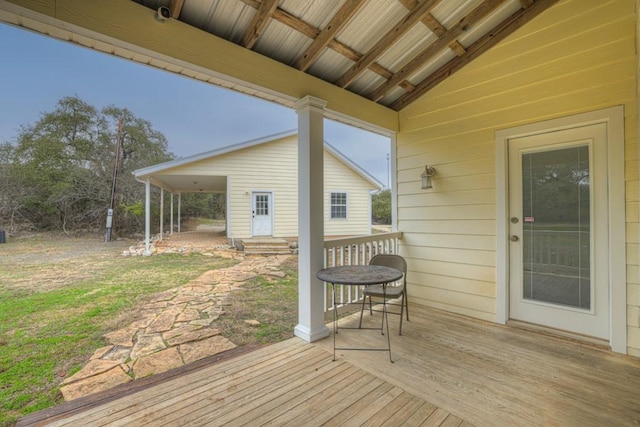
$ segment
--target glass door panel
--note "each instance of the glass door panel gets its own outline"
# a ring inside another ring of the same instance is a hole
[[[589,145],[561,149],[522,153],[522,203],[523,299],[554,304],[587,310],[591,310],[591,203]]]

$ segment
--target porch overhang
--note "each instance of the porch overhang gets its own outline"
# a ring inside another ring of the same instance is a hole
[[[181,175],[150,174],[148,175],[140,174],[142,175],[135,174],[137,181],[145,182],[148,179],[152,185],[164,189],[173,193],[226,193],[227,189],[227,176],[222,175],[218,176],[214,175],[194,175],[190,174]]]

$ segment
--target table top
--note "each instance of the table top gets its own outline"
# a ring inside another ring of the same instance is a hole
[[[396,269],[384,266],[376,265],[361,265],[359,266],[341,266],[328,268],[318,271],[317,278],[325,282],[347,285],[366,285],[379,284],[393,282],[402,278],[403,273]]]

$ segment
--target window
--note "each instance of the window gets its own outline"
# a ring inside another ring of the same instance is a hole
[[[256,195],[255,198],[255,215],[260,216],[265,216],[269,215],[269,200],[268,195]]]
[[[332,192],[330,195],[330,207],[331,219],[347,219],[347,193],[343,192]]]

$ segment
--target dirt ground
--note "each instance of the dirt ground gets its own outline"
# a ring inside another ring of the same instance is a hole
[[[163,242],[156,242],[156,246],[160,247],[177,246],[189,246],[204,249],[218,246],[227,245],[227,240],[224,225],[199,224],[192,230],[181,231],[180,233],[174,232],[175,234],[163,237]]]

